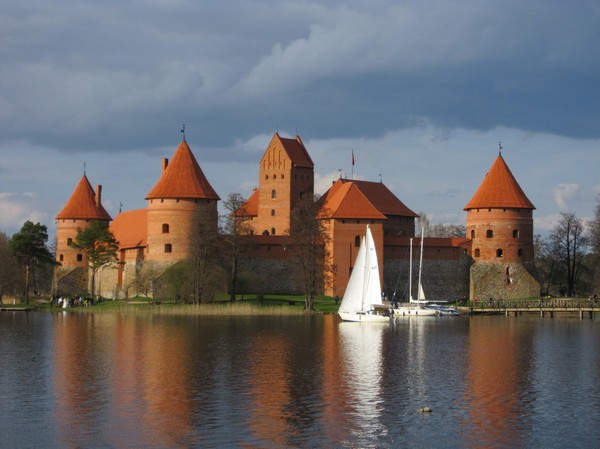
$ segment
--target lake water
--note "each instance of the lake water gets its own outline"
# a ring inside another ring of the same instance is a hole
[[[485,316],[479,317],[404,318],[393,325],[341,323],[337,316],[291,317],[180,317],[138,314],[7,312],[0,313],[0,448],[56,447],[61,448],[496,448],[600,448],[600,319]],[[418,413],[421,407],[431,407],[432,413]]]

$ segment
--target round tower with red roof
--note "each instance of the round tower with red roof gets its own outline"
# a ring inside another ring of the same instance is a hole
[[[101,203],[101,198],[102,186],[98,185],[95,192],[85,174],[84,174],[63,209],[56,215],[57,225],[56,260],[64,267],[87,267],[87,255],[80,250],[72,247],[71,244],[75,239],[79,228],[84,229],[88,227],[91,221],[111,221],[111,217],[104,208]]]
[[[172,160],[163,159],[162,165],[163,171],[161,177],[154,187],[147,195],[147,260],[158,262],[175,262],[190,257],[196,240],[204,235],[216,235],[218,219],[217,202],[220,198],[209,183],[184,138],[174,154]]]
[[[64,207],[55,217],[57,222],[56,249],[56,261],[60,264],[54,271],[53,291],[58,293],[65,292],[71,293],[86,290],[88,279],[88,258],[85,252],[71,246],[77,235],[78,229],[86,229],[92,221],[111,221],[111,217],[103,207],[101,201],[102,185],[97,185],[95,192],[85,174],[84,174]]]
[[[513,299],[539,296],[539,283],[533,278],[532,269],[534,255],[533,244],[533,211],[535,207],[527,197],[514,177],[500,153],[476,192],[464,209],[467,213],[466,225],[467,237],[471,239],[470,255],[475,263],[471,269],[470,293],[472,299]]]

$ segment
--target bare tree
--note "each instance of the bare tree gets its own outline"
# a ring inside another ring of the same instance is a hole
[[[216,227],[217,217],[200,210],[196,216],[194,227],[194,233],[191,240],[191,250],[189,259],[187,264],[191,278],[192,290],[193,303],[201,303],[206,292],[205,287],[212,281],[211,276],[214,277],[217,264],[218,245]]]
[[[430,225],[429,232],[425,235],[428,237],[456,238],[465,237],[466,233],[466,229],[465,225],[461,224],[436,224]]]
[[[320,204],[317,196],[309,195],[304,195],[296,208],[291,211],[291,227],[294,231],[292,235],[293,243],[290,248],[301,275],[305,298],[305,310],[310,311],[314,309],[314,300],[323,283],[323,275],[325,268],[327,235],[324,230],[321,221],[317,219]]]
[[[575,287],[583,270],[583,263],[587,250],[589,239],[586,234],[583,222],[572,213],[561,212],[559,222],[549,235],[553,253],[564,267],[566,278],[566,294],[572,297],[575,293]]]
[[[593,268],[593,288],[595,289],[600,288],[600,196],[598,196],[593,219],[589,223],[590,245],[591,245],[593,262],[592,264]]]
[[[244,212],[244,206],[247,200],[238,193],[231,193],[223,204],[228,213],[222,217],[222,224],[221,231],[224,242],[226,246],[229,259],[230,271],[228,287],[230,300],[234,302],[238,291],[238,270],[241,257],[246,253],[249,246],[249,241],[247,237],[251,229],[248,216]]]

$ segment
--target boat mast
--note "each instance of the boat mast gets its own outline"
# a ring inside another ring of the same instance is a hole
[[[413,258],[412,249],[412,244],[413,240],[411,237],[410,239],[409,261],[409,303],[412,299],[412,262]]]
[[[424,232],[424,228],[422,227],[421,235],[420,256],[419,266],[418,281],[418,288],[417,301],[419,301],[425,298],[421,298],[421,288],[422,290],[421,283],[422,266],[423,254],[423,248]]]

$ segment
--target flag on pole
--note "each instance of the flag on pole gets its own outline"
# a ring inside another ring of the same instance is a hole
[[[352,149],[352,166],[356,165],[355,164],[355,162],[354,153]]]

